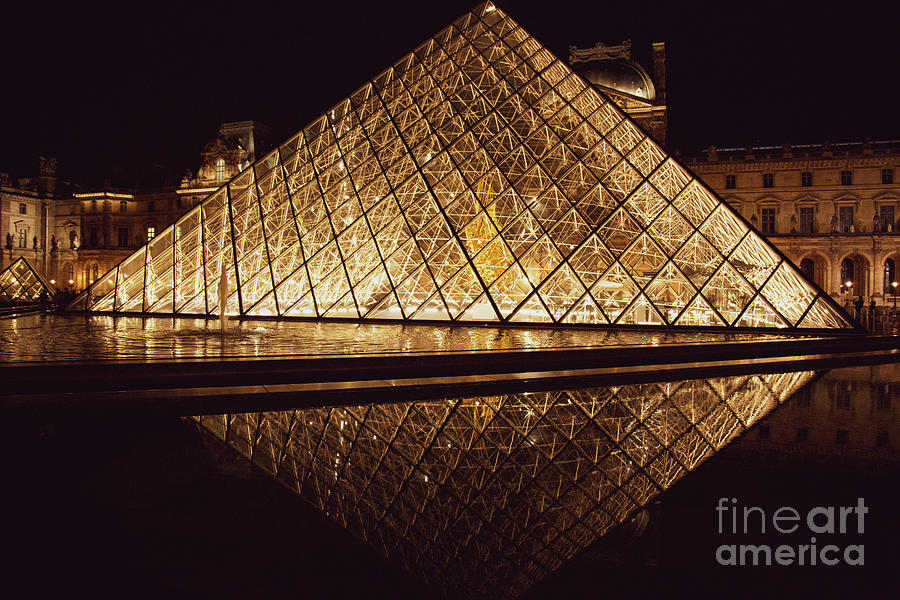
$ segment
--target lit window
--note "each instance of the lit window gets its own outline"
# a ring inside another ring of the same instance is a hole
[[[763,188],[770,188],[774,187],[774,175],[771,173],[763,174]]]
[[[894,173],[893,169],[887,169],[882,169],[881,174],[882,172],[882,184],[894,184]]]
[[[842,170],[840,174],[841,180],[841,185],[847,186],[852,185],[852,172],[849,170]]]
[[[879,217],[881,229],[882,232],[893,232],[894,216],[894,205],[881,205],[879,208]]]
[[[776,209],[772,207],[761,209],[761,231],[765,234],[775,234],[775,221]]]
[[[854,206],[839,206],[839,214],[840,232],[845,233],[849,233],[853,229],[854,219]]]
[[[225,160],[220,158],[216,163],[216,179],[220,181],[225,179]]]
[[[814,233],[814,218],[815,208],[811,206],[801,206],[799,209],[799,229],[801,233]]]
[[[147,241],[149,241],[153,239],[155,235],[155,227],[153,226],[148,226],[147,229]]]
[[[27,205],[24,203],[20,203],[19,206],[19,213],[25,215],[23,214],[27,214]]]
[[[813,184],[813,176],[812,172],[801,172],[801,187],[811,187]]]
[[[736,187],[736,176],[732,174],[728,175],[726,175],[726,180],[725,185],[726,189],[735,189]]]
[[[127,201],[120,201],[120,212],[126,212],[127,210]]]

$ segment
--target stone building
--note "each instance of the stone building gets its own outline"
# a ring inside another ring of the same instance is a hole
[[[22,256],[58,289],[76,291],[84,289],[117,264],[250,164],[270,146],[271,133],[268,127],[254,120],[220,124],[217,137],[202,148],[200,169],[186,175],[180,186],[154,189],[114,188],[106,185],[99,189],[76,190],[74,186],[60,182],[56,175],[56,159],[41,158],[39,177],[15,180],[0,172],[0,233],[4,250],[0,256],[0,271]]]
[[[785,255],[798,265],[823,289],[841,302],[862,296],[867,304],[873,299],[879,304],[894,304],[900,263],[900,186],[894,182],[900,162],[900,142],[860,142],[852,143],[724,149],[709,148],[704,157],[687,158],[684,162],[708,185],[775,244]]]

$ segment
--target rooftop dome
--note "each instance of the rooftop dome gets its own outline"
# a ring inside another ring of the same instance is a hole
[[[586,79],[594,84],[610,88],[651,101],[655,99],[656,95],[653,83],[646,71],[639,65],[631,60],[623,59],[614,59],[594,62],[580,66],[579,70]]]

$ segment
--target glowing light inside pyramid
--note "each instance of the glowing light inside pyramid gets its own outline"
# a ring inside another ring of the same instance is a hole
[[[833,328],[850,326],[843,312],[600,93],[574,73],[499,9],[487,4],[475,9],[409,54],[220,189],[93,286],[75,305],[92,310],[219,315],[218,289],[224,264],[228,295],[227,314],[388,319],[663,325]]]
[[[53,293],[50,288],[36,273],[25,259],[19,258],[0,273],[0,302],[27,303],[40,301],[43,292],[48,297]]]

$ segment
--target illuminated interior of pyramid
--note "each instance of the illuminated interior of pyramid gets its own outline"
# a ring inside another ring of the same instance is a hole
[[[237,176],[99,280],[74,301],[70,308],[107,312],[409,320],[826,329],[853,327],[838,305],[607,99],[493,4],[481,4],[411,52]],[[225,307],[220,303],[219,286],[228,286]]]
[[[25,259],[20,257],[0,273],[0,303],[34,303],[41,300],[42,294],[49,299],[53,294],[52,286],[43,280]]]

